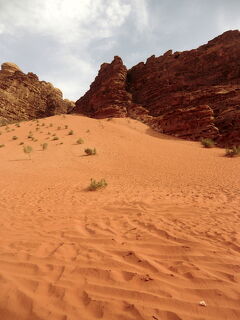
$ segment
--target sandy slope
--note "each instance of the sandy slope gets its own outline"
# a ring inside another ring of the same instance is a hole
[[[5,143],[6,147],[0,148],[0,303],[0,320],[16,319],[87,320],[96,319],[147,320],[240,319],[240,233],[239,229],[240,213],[240,159],[224,158],[224,150],[215,148],[208,150],[203,148],[197,143],[179,140],[155,134],[145,125],[129,119],[95,120],[73,115],[51,117],[40,121],[40,130],[35,132],[36,122],[21,123],[21,127],[8,126],[16,131],[7,132],[1,127],[0,144]],[[22,151],[21,141],[27,142],[28,130],[32,130],[38,142],[28,142],[34,149],[31,161]],[[86,191],[91,177],[98,179],[105,178],[109,184],[106,189],[95,192]],[[94,156],[84,157],[85,147],[96,147],[98,154]],[[47,132],[54,133],[61,139],[55,141],[49,140]],[[42,152],[39,145],[48,141],[48,149]],[[86,142],[81,145],[74,144],[80,136]],[[58,126],[68,125],[68,129],[57,130]],[[206,308],[199,305],[201,299],[207,303]],[[74,129],[74,135],[66,135],[70,129]],[[10,139],[14,134],[19,138],[14,141]],[[54,127],[47,127],[52,122]]]

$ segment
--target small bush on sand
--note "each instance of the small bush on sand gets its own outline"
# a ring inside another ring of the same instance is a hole
[[[30,130],[27,138],[30,139],[34,138],[33,137],[33,134]]]
[[[60,139],[56,136],[54,136],[52,140],[58,140]]]
[[[27,153],[30,159],[31,158],[31,154],[33,150],[33,148],[32,147],[27,145],[28,146],[24,146],[23,149],[23,151],[26,155]]]
[[[78,144],[83,144],[84,142],[85,141],[81,138],[80,138],[75,142]]]
[[[2,148],[6,146],[4,144],[0,144],[0,148]]]
[[[24,143],[25,142],[20,142],[19,145],[23,145]]]
[[[72,131],[71,129],[68,134],[69,135],[73,135],[74,133],[73,129]]]
[[[17,136],[13,136],[12,139],[13,140],[17,140],[19,138]]]
[[[53,124],[51,123],[50,122],[49,127],[53,127]]]
[[[20,124],[18,123],[15,124],[16,127],[20,127]]]
[[[231,148],[226,149],[226,154],[224,154],[228,157],[233,157],[240,156],[240,146],[234,146]]]
[[[214,147],[215,144],[213,140],[208,138],[205,138],[201,140],[201,144],[206,148],[210,148]]]
[[[59,126],[58,125],[57,130],[61,130],[61,126]]]
[[[105,188],[107,185],[107,181],[106,183],[105,179],[101,179],[100,181],[97,181],[93,179],[92,178],[89,186],[88,189],[90,191],[95,191],[99,189]]]
[[[65,125],[65,129],[68,129],[68,125]]]
[[[96,155],[96,148],[92,149],[90,148],[88,148],[84,150],[87,155]]]
[[[43,151],[47,149],[48,145],[48,143],[43,143],[42,145],[41,143],[42,149]]]

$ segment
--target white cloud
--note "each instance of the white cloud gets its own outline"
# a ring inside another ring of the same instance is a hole
[[[79,40],[83,40],[88,42],[95,38],[102,38],[110,36],[114,27],[118,27],[123,24],[130,12],[130,5],[126,4],[121,0],[46,0],[33,0],[31,1],[25,1],[17,2],[13,1],[7,2],[1,5],[2,9],[0,13],[1,20],[3,25],[9,25],[5,29],[9,33],[14,33],[17,28],[27,29],[27,31],[41,34],[50,35],[63,43],[70,43]]]

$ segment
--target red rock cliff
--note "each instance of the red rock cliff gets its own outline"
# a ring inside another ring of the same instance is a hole
[[[76,107],[74,111],[75,112],[83,113],[89,116],[100,118],[109,117],[123,117],[127,116],[127,109],[131,103],[131,96],[126,90],[126,84],[127,70],[122,61],[120,57],[115,56],[111,64],[106,63],[102,64],[99,72],[95,80],[91,85],[89,91],[81,98],[76,102]]]
[[[203,137],[210,137],[217,141],[219,145],[223,146],[240,144],[240,32],[236,30],[226,32],[196,49],[188,51],[174,53],[170,50],[160,57],[151,56],[145,63],[142,62],[132,68],[127,72],[120,58],[115,58],[111,64],[103,64],[98,75],[87,93],[77,101],[76,111],[95,117],[128,116],[139,119],[148,123],[158,131],[184,138],[197,140]]]
[[[59,113],[65,113],[71,110],[74,106],[74,104],[68,100],[63,100],[62,93],[59,89],[54,88],[52,84],[44,81],[39,81],[37,76],[32,73],[24,74],[16,64],[12,63],[3,63],[0,72],[0,125],[15,121],[26,120],[34,118],[50,116]]]

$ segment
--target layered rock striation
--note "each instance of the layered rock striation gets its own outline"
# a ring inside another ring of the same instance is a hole
[[[13,63],[6,62],[2,64],[0,72],[0,125],[10,123],[15,121],[28,120],[28,119],[44,117],[62,113],[66,113],[72,110],[74,103],[67,100],[63,100],[62,93],[59,89],[54,88],[52,84],[44,81],[39,81],[38,76],[30,72],[27,74],[23,73],[19,67]]]
[[[124,65],[120,57],[115,56],[111,64],[106,63],[102,64],[99,72],[95,80],[91,85],[89,91],[81,98],[76,102],[76,107],[74,111],[85,114],[89,116],[98,118],[115,117],[123,117],[127,116],[127,110],[131,104],[131,95],[126,91],[126,87],[127,69]]]
[[[151,56],[145,63],[141,62],[128,71],[119,57],[115,57],[111,64],[103,64],[98,75],[87,93],[76,102],[76,111],[94,117],[118,117],[129,116],[144,121],[160,132],[187,139],[198,140],[205,137],[212,138],[221,146],[236,145],[240,143],[240,32],[236,30],[226,32],[196,49],[188,51],[174,53],[170,50],[160,57]]]

